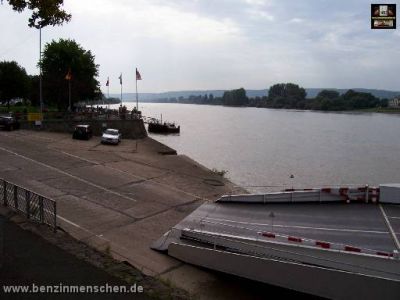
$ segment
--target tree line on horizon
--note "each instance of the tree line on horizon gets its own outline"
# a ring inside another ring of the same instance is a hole
[[[338,91],[327,89],[320,91],[315,98],[306,98],[307,94],[305,89],[294,83],[281,83],[272,85],[265,96],[251,98],[247,97],[245,88],[243,88],[225,91],[222,97],[214,97],[213,94],[197,95],[199,96],[192,95],[186,98],[183,97],[159,99],[160,102],[217,105],[241,107],[256,107],[288,109],[322,110],[325,111],[338,111],[362,109],[388,106],[388,99],[381,99],[369,93],[363,92],[358,92],[351,89],[341,95]]]

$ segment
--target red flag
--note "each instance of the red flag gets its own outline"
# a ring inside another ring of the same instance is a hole
[[[106,86],[108,87],[109,85],[109,78],[107,78]]]
[[[141,75],[137,69],[136,67],[136,80],[142,80]]]
[[[71,68],[69,68],[68,72],[65,77],[65,80],[70,81],[72,79],[72,75]]]

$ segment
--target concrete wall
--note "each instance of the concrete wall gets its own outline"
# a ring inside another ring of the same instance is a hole
[[[147,136],[147,132],[144,125],[143,120],[95,120],[77,121],[71,120],[67,121],[61,120],[45,120],[42,124],[42,128],[41,130],[57,132],[68,132],[72,134],[75,125],[84,124],[91,125],[95,136],[100,136],[105,128],[110,128],[119,129],[122,134],[122,138],[136,139],[137,138],[143,138]],[[21,121],[21,129],[35,129],[35,122]]]

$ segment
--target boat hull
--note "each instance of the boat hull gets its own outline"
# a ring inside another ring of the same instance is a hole
[[[165,134],[174,133],[180,133],[180,126],[176,127],[162,124],[153,123],[149,123],[148,127],[148,131],[154,133],[161,133]]]

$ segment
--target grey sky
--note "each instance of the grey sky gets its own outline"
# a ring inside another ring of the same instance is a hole
[[[336,1],[332,0],[180,0],[65,0],[65,9],[72,14],[72,22],[61,27],[43,29],[43,43],[60,38],[73,38],[86,49],[91,50],[100,66],[100,82],[104,92],[106,80],[110,77],[110,93],[119,92],[118,75],[123,72],[124,92],[133,92],[135,88],[135,66],[141,72],[143,79],[139,84],[139,91],[146,92],[198,89],[227,89],[243,87],[250,89],[262,89],[279,82],[294,82],[306,87],[335,87],[340,88],[361,87],[400,90],[398,73],[400,69],[400,30],[370,30],[370,2],[363,0]],[[39,37],[38,30],[27,28],[28,13],[17,14],[5,3],[0,9],[1,38],[0,43],[0,60],[15,60],[31,74],[38,74],[36,65],[39,54]]]

